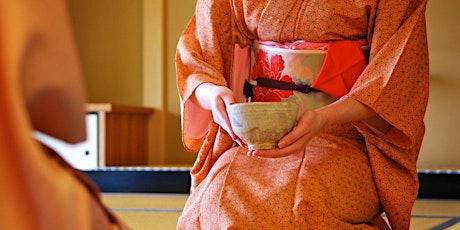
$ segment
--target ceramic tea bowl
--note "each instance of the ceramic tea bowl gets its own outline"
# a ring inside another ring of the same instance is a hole
[[[288,102],[251,102],[249,103],[239,103],[233,104],[227,107],[227,110],[233,130],[238,137],[248,145],[248,149],[252,150],[261,149],[268,149],[277,148],[279,140],[290,131],[292,130],[295,124],[298,110],[298,106],[296,103]]]

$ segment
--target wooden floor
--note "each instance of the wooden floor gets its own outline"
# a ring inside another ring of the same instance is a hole
[[[118,215],[121,219],[135,230],[171,230],[175,229],[177,220],[180,215],[188,195],[162,194],[119,193],[103,193],[102,196],[106,205]],[[435,199],[418,199],[415,204],[412,215],[411,230],[426,230],[430,229],[437,230],[445,229],[450,230],[460,230],[460,200],[447,199],[443,200]]]

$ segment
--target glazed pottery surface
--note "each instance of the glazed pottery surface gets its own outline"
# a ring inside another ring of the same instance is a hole
[[[239,103],[233,104],[227,107],[227,111],[230,118],[232,128],[236,135],[248,145],[248,149],[252,150],[261,149],[268,149],[277,148],[279,140],[290,131],[291,131],[295,124],[298,110],[298,104],[291,102],[251,102],[249,103]]]

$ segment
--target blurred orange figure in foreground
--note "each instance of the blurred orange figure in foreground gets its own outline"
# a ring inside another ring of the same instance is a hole
[[[0,5],[0,187],[0,229],[127,229],[101,202],[98,189],[82,174],[70,166],[52,150],[45,147],[33,139],[32,132],[37,130],[70,143],[85,141],[85,115],[84,104],[86,97],[77,55],[67,11],[67,0],[47,0],[43,1],[27,0],[1,0]]]

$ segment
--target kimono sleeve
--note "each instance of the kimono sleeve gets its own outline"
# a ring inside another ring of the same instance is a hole
[[[425,11],[427,0],[405,1],[395,0],[383,0],[378,3],[375,20],[369,24],[374,26],[369,29],[369,34],[371,49],[369,64],[355,84],[348,96],[365,104],[371,108],[392,125],[393,129],[388,133],[396,135],[385,135],[386,141],[406,149],[414,147],[424,127],[423,120],[425,114],[428,97],[429,71],[427,39],[425,20]]]
[[[189,100],[195,89],[201,84],[207,82],[212,83],[216,85],[227,86],[230,79],[232,66],[234,46],[235,40],[233,35],[238,34],[233,18],[229,1],[221,0],[198,0],[196,7],[195,14],[181,36],[177,47],[176,58],[176,77],[179,95],[181,100],[182,136],[184,146],[189,151],[198,151],[205,138],[208,129],[212,123],[212,117],[211,112],[203,109],[199,106],[194,104]]]
[[[370,35],[371,54],[368,65],[353,87],[348,96],[365,104],[375,111],[393,126],[388,133],[381,137],[375,135],[361,122],[354,123],[365,137],[374,178],[381,202],[392,229],[409,229],[412,206],[417,198],[418,182],[416,164],[425,129],[424,120],[428,97],[429,72],[425,16],[426,0],[381,0],[378,5],[376,16]]]

